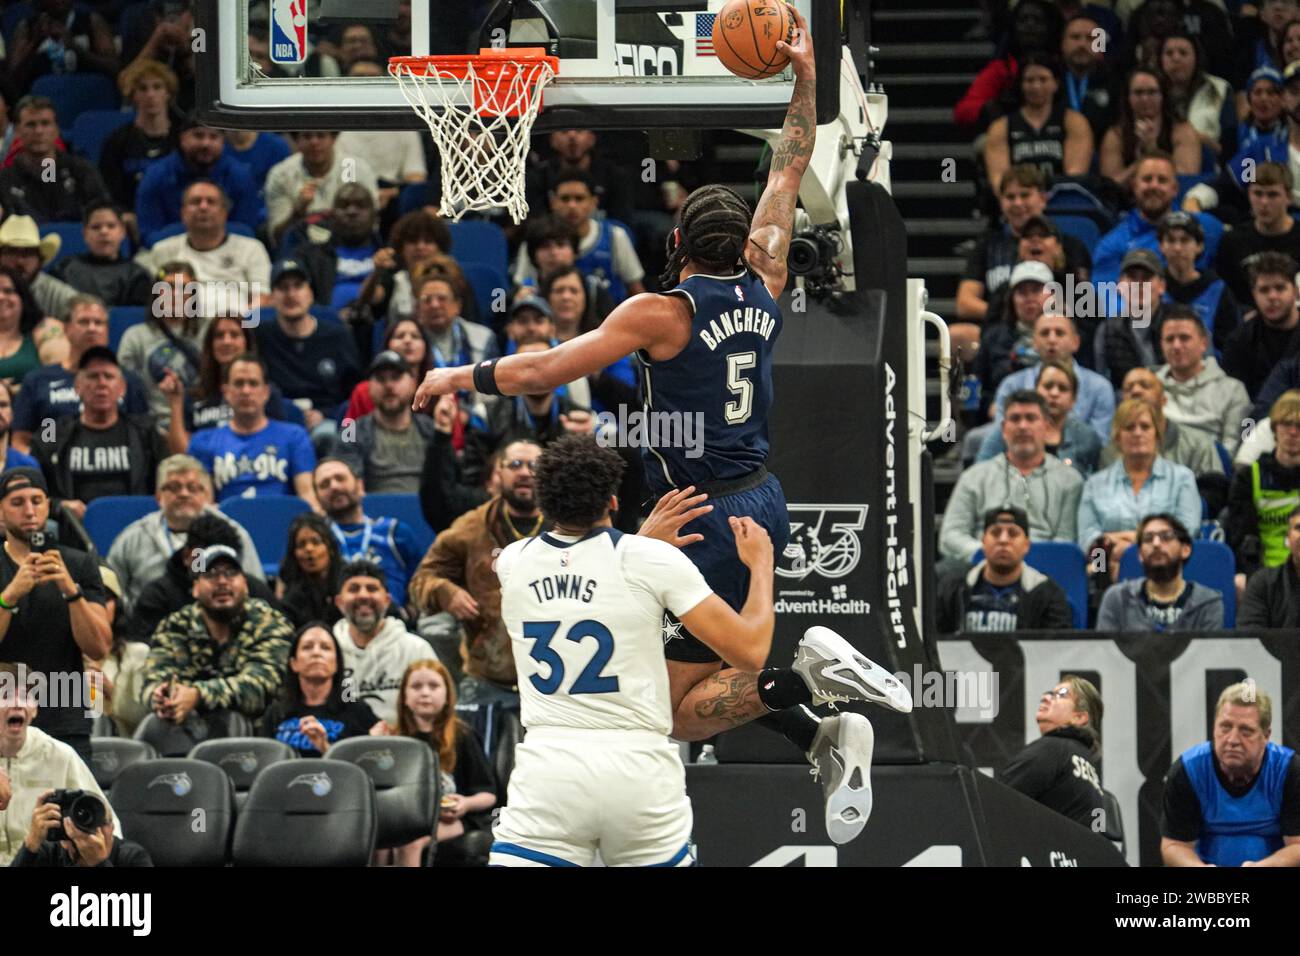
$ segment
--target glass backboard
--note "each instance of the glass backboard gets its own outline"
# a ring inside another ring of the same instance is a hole
[[[217,0],[194,7],[204,49],[196,55],[198,104],[206,122],[223,128],[294,129],[401,129],[422,127],[387,70],[389,56],[478,52],[481,47],[541,46],[560,60],[559,77],[547,88],[537,130],[583,127],[599,129],[768,128],[781,126],[793,85],[791,70],[762,81],[743,80],[729,73],[712,51],[712,23],[726,0]],[[794,0],[809,23],[819,61],[818,120],[826,123],[836,116],[840,49],[838,4],[824,0]]]

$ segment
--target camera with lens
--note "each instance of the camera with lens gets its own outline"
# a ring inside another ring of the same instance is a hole
[[[812,295],[821,297],[841,290],[840,278],[843,274],[836,260],[843,250],[842,236],[837,225],[819,225],[800,233],[791,239],[787,254],[787,266],[790,273],[803,278],[805,286]]]
[[[91,833],[103,826],[108,820],[103,800],[92,792],[78,789],[57,789],[47,796],[42,803],[53,803],[59,805],[61,817],[69,819],[82,832]],[[70,839],[61,824],[47,830],[46,841],[55,842]]]

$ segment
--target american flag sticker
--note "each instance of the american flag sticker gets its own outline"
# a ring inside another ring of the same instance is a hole
[[[718,14],[696,14],[695,51],[697,56],[706,56],[711,57],[716,56],[713,44],[713,28]]]

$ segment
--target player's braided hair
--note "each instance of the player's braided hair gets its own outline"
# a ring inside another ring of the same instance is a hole
[[[569,528],[588,528],[605,515],[607,501],[618,489],[625,466],[624,461],[614,449],[601,446],[592,435],[567,434],[547,445],[539,460],[536,472],[537,501],[544,515],[551,521]]]
[[[661,288],[670,288],[678,284],[678,277],[688,258],[711,271],[727,273],[740,263],[751,226],[752,212],[745,200],[732,189],[721,185],[706,185],[689,194],[682,207],[679,233],[681,240],[674,249],[674,234],[670,234],[668,241],[668,263],[660,279]]]

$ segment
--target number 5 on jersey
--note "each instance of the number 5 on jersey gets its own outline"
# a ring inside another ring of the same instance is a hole
[[[614,645],[612,634],[603,624],[593,620],[583,620],[574,624],[565,635],[567,640],[579,643],[590,637],[596,640],[596,652],[568,690],[569,695],[612,693],[619,692],[619,682],[617,676],[600,674],[613,655]],[[530,653],[531,658],[546,666],[548,673],[544,678],[539,674],[531,675],[530,680],[539,693],[553,695],[559,691],[565,676],[565,662],[550,644],[562,622],[550,621],[546,622],[524,622],[524,638],[535,641]]]
[[[751,417],[753,409],[753,384],[741,374],[757,366],[757,354],[753,351],[727,354],[727,387],[738,399],[727,402],[724,407],[724,417],[727,424],[734,425],[743,423]]]

